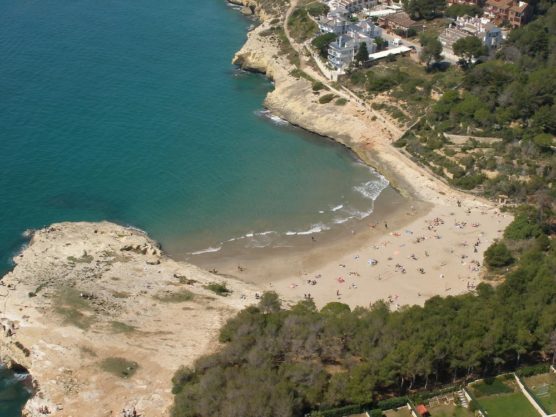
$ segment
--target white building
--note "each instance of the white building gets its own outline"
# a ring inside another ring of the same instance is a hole
[[[380,36],[382,32],[380,28],[370,21],[365,21],[350,25],[349,29],[345,34],[341,34],[336,41],[331,43],[328,50],[328,61],[331,66],[337,69],[344,69],[352,63],[361,43],[365,43],[369,54],[376,52],[376,44],[373,39]]]
[[[489,49],[497,49],[503,41],[502,30],[490,22],[490,20],[486,18],[472,17],[458,17],[451,27],[447,28],[439,35],[439,39],[443,46],[448,52],[453,54],[453,44],[458,40],[470,36],[475,36],[481,40]]]

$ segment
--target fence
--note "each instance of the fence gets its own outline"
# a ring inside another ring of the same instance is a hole
[[[535,394],[522,382],[520,377],[516,374],[514,374],[515,379],[523,394],[528,400],[531,404],[542,417],[556,417],[556,414],[549,414],[540,403],[537,399]],[[554,368],[551,366],[552,370]]]

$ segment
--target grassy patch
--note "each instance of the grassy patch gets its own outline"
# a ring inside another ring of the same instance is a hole
[[[529,389],[534,395],[542,407],[550,414],[556,413],[556,374],[550,373],[548,374],[544,374],[532,376],[525,379],[525,383]]]
[[[514,393],[480,398],[480,403],[487,413],[489,417],[538,417],[538,413],[536,411],[521,392]]]
[[[318,29],[318,27],[314,21],[310,18],[306,9],[304,8],[299,8],[295,10],[290,16],[287,23],[291,36],[297,41],[301,43],[308,39],[316,33]]]
[[[194,294],[187,290],[180,290],[182,291],[172,292],[167,291],[159,293],[153,297],[157,300],[162,302],[175,303],[179,303],[183,302],[190,301],[194,298]]]
[[[334,104],[339,106],[343,106],[347,104],[348,100],[344,98],[338,98],[335,102]]]
[[[512,388],[499,379],[497,378],[488,378],[478,383],[472,385],[473,393],[478,397],[500,394],[511,393],[515,391]]]
[[[55,312],[63,318],[63,323],[68,325],[72,325],[81,329],[86,330],[93,324],[95,320],[94,316],[89,314],[85,314],[78,310],[74,308],[62,307],[56,307]]]
[[[113,333],[130,333],[135,331],[136,327],[127,324],[122,322],[116,321],[112,321],[111,323],[110,321],[111,327],[111,329]]]
[[[218,282],[213,282],[204,286],[204,288],[209,290],[220,296],[227,296],[233,292],[227,287],[227,286],[225,282],[217,283]]]
[[[68,324],[86,330],[94,323],[95,319],[92,310],[87,301],[81,296],[81,292],[73,288],[64,288],[59,290],[54,299],[54,305],[56,305],[54,311],[61,316],[62,316],[64,324]]]
[[[118,357],[110,357],[103,360],[100,365],[102,370],[113,374],[121,378],[127,379],[133,376],[137,370],[139,366],[136,362],[130,361],[126,359]]]
[[[93,256],[89,255],[85,252],[84,253],[81,257],[77,258],[73,256],[71,256],[67,257],[68,262],[73,263],[90,263],[94,260]]]

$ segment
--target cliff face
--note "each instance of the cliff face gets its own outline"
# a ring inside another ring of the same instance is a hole
[[[0,292],[3,302],[0,316],[4,331],[0,337],[0,354],[4,362],[15,362],[27,368],[38,385],[39,392],[26,406],[26,415],[40,416],[39,408],[45,406],[55,416],[120,416],[122,409],[135,407],[143,416],[166,416],[173,399],[171,392],[171,378],[179,366],[191,364],[196,358],[213,350],[217,345],[217,332],[226,319],[248,304],[255,302],[254,290],[246,284],[228,279],[226,284],[233,292],[227,297],[221,297],[203,287],[207,284],[225,280],[188,264],[176,262],[164,256],[157,244],[141,232],[106,222],[102,223],[62,223],[37,231],[26,249],[15,259],[17,267],[3,278]]]
[[[271,36],[265,36],[265,31],[273,26],[266,20],[248,34],[248,38],[241,50],[236,53],[233,62],[244,69],[264,73],[274,81],[275,89],[267,95],[264,105],[274,114],[293,124],[320,135],[328,137],[351,148],[364,161],[378,170],[388,178],[392,184],[405,192],[416,194],[417,190],[407,179],[415,174],[405,174],[406,167],[402,170],[399,163],[400,154],[390,143],[399,137],[401,131],[350,101],[343,105],[336,104],[336,98],[326,104],[319,103],[319,97],[330,92],[326,90],[314,92],[310,81],[302,77],[296,78],[291,74],[295,68],[280,51],[277,40]]]

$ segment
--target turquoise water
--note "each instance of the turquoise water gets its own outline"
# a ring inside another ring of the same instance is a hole
[[[272,244],[271,236],[315,232],[366,214],[385,183],[339,146],[261,114],[263,97],[273,87],[264,77],[240,72],[230,64],[233,53],[241,47],[251,22],[220,0],[189,1],[103,0],[0,0],[0,223],[0,271],[8,270],[11,258],[24,242],[23,231],[60,221],[95,220],[106,219],[139,227],[161,242],[170,253],[180,255],[220,247],[224,241],[244,236],[268,236],[265,244]]]

